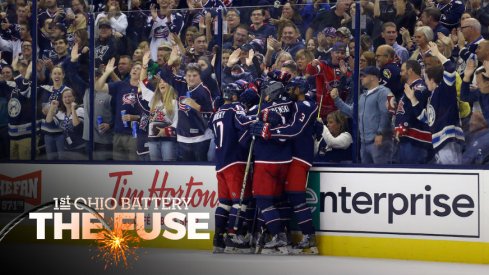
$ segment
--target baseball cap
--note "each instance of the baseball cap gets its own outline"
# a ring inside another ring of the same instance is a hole
[[[65,25],[62,23],[56,23],[54,26],[54,28],[57,28],[63,32],[66,33],[67,29]]]
[[[374,66],[366,66],[360,73],[360,75],[373,75],[377,77],[379,77],[380,73],[379,69]]]
[[[104,27],[111,28],[111,26],[110,22],[105,20],[103,21],[101,20],[98,25],[98,27],[99,29]]]
[[[332,51],[337,52],[341,51],[346,52],[346,44],[342,42],[337,42],[333,45],[332,50]]]
[[[350,38],[351,36],[351,32],[348,28],[344,27],[341,27],[336,30],[336,33],[339,33],[344,36]]]
[[[336,37],[336,32],[337,32],[335,28],[333,27],[327,27],[323,29],[322,32],[326,37],[334,37],[332,38]]]

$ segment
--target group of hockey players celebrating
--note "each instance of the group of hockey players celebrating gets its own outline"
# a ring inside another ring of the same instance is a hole
[[[292,78],[285,72],[268,73],[272,78],[259,79],[252,83],[229,83],[223,90],[223,104],[210,118],[209,125],[215,136],[219,204],[215,213],[215,234],[213,244],[215,253],[307,254],[318,254],[310,209],[306,203],[306,189],[308,174],[314,155],[314,139],[315,131],[321,133],[324,126],[318,117],[318,109],[313,91],[309,86],[305,78],[299,76]],[[291,244],[292,217],[303,235],[298,243]]]

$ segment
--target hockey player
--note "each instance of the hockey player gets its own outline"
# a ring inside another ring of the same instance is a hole
[[[272,236],[271,240],[264,245],[262,254],[288,254],[287,246],[287,238],[284,230],[284,226],[281,220],[280,213],[275,204],[283,194],[283,190],[287,175],[288,167],[292,159],[292,145],[284,140],[275,139],[269,140],[271,130],[275,130],[274,125],[278,124],[275,116],[274,123],[260,121],[252,125],[250,129],[251,134],[257,137],[256,139],[253,153],[255,158],[254,164],[253,185],[253,195],[256,200],[256,207],[261,210],[259,212],[263,217],[266,228]],[[261,106],[264,112],[278,113],[283,125],[292,115],[291,102],[284,96],[285,89],[282,83],[275,81],[271,81],[262,88],[262,96],[264,99]],[[251,108],[250,112],[257,111]],[[270,121],[268,118],[263,120]]]
[[[302,77],[295,77],[289,83],[289,98],[295,102],[293,108],[295,112],[289,124],[286,124],[276,128],[269,130],[269,138],[276,139],[285,139],[290,140],[292,148],[292,161],[289,166],[284,189],[288,201],[292,207],[294,215],[303,234],[302,240],[289,251],[295,254],[319,254],[315,242],[315,231],[312,222],[312,215],[310,210],[306,203],[306,197],[305,193],[307,184],[308,173],[313,161],[314,153],[314,141],[313,137],[314,123],[318,109],[316,103],[305,96],[308,89],[307,80]],[[265,109],[263,119],[266,123],[271,114],[266,114],[269,109]],[[268,131],[265,127],[264,131]]]
[[[253,121],[245,116],[245,109],[238,101],[239,96],[243,89],[235,83],[229,83],[223,91],[224,104],[210,118],[209,126],[214,134],[216,146],[216,167],[218,183],[218,195],[219,203],[215,213],[215,220],[216,226],[214,240],[214,253],[246,253],[250,252],[249,242],[245,237],[240,225],[242,225],[243,219],[242,215],[246,212],[246,207],[251,197],[251,184],[247,184],[246,187],[241,209],[237,232],[233,230],[237,214],[240,201],[240,195],[245,172],[247,154],[248,150],[242,147],[239,142],[240,134],[246,130]],[[224,240],[224,233],[228,234]]]

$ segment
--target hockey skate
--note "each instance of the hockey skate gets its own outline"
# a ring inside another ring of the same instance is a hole
[[[250,241],[251,235],[248,234],[245,236],[238,234],[229,234],[225,239],[224,244],[225,242],[225,246],[224,253],[235,254],[248,254],[252,252],[250,244]]]
[[[225,248],[224,235],[222,234],[216,234],[214,235],[213,244],[213,253],[216,254],[220,253],[224,253]]]
[[[318,253],[318,249],[316,245],[316,241],[315,236],[314,234],[305,234],[307,235],[303,235],[302,239],[297,245],[293,246],[291,250],[290,251],[291,254],[298,255],[317,255]]]
[[[280,233],[275,235],[274,235],[270,241],[266,242],[262,249],[261,254],[270,255],[288,255],[287,242],[287,237],[285,233]]]

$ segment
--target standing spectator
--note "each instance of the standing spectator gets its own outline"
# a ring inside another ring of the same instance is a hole
[[[437,0],[437,4],[436,6],[440,11],[442,15],[441,16],[440,21],[445,27],[451,31],[454,28],[458,27],[460,23],[461,16],[465,10],[465,6],[461,0]]]
[[[95,43],[95,62],[97,69],[103,64],[107,64],[110,59],[114,57],[118,57],[125,52],[124,46],[119,39],[112,35],[112,28],[110,22],[105,18],[101,18],[98,27],[99,31],[98,33],[98,37]]]
[[[416,109],[416,114],[420,120],[428,125],[432,134],[432,142],[435,153],[434,163],[439,164],[460,164],[462,156],[462,146],[461,144],[464,140],[464,134],[460,126],[460,119],[458,110],[457,97],[455,83],[455,65],[439,52],[438,48],[434,42],[430,42],[429,47],[432,54],[440,60],[443,66],[437,66],[426,69],[425,75],[425,80],[428,88],[431,92],[431,96],[428,100],[427,106],[422,106],[414,95],[413,89],[406,89],[405,94],[410,100],[412,104]]]
[[[122,14],[119,1],[109,0],[106,7],[106,11],[98,14],[95,20],[95,25],[98,25],[100,20],[105,17],[109,22],[112,28],[114,35],[119,38],[126,35],[126,30],[128,26],[128,22],[127,17],[123,12]]]
[[[151,8],[151,15],[150,19],[151,29],[149,37],[151,38],[150,44],[151,52],[151,59],[156,62],[157,56],[157,50],[160,45],[164,42],[170,42],[170,33],[174,33],[178,34],[182,31],[183,25],[183,17],[180,13],[172,11],[170,5],[166,5],[168,2],[161,2],[159,11],[154,7]]]
[[[0,81],[0,97],[8,100],[8,130],[10,142],[10,160],[31,160],[31,141],[32,121],[34,114],[31,107],[31,83],[32,63],[29,63],[26,70],[23,70],[22,75],[16,78],[14,82],[8,82],[4,80]]]
[[[68,88],[61,93],[61,103],[57,100],[52,100],[46,118],[46,124],[54,124],[54,128],[58,128],[62,129],[63,144],[64,148],[62,152],[58,151],[58,156],[60,160],[80,160],[86,158],[86,144],[82,137],[83,135],[83,129],[84,111],[83,107],[79,107],[75,102],[75,96],[72,89]]]
[[[444,25],[440,23],[441,13],[439,9],[435,8],[426,8],[422,13],[420,18],[424,25],[429,27],[433,30],[434,36],[434,41],[438,40],[438,33],[442,32],[445,36],[449,36],[450,32]]]
[[[473,18],[465,19],[461,24],[461,30],[462,34],[458,34],[459,42],[458,48],[461,49],[460,52],[457,64],[457,71],[463,79],[466,64],[469,59],[477,58],[475,54],[478,46],[484,39],[481,35],[481,24],[477,20]],[[465,39],[465,46],[463,43]],[[455,51],[458,49],[456,47]]]
[[[249,36],[249,31],[247,26],[245,25],[239,25],[235,30],[233,34],[233,36],[232,41],[225,43],[223,46],[224,49],[230,49],[235,50],[239,48],[244,44],[248,42]]]
[[[42,113],[47,117],[52,107],[51,104],[55,101],[59,103],[62,99],[62,93],[67,89],[72,89],[65,85],[64,81],[65,75],[64,69],[60,66],[55,66],[51,72],[51,77],[52,85],[41,85],[41,99]],[[44,134],[44,140],[46,148],[47,160],[57,160],[61,159],[65,148],[65,141],[63,131],[59,126],[59,124],[48,123],[44,120],[41,125],[41,129]],[[57,109],[55,108],[52,112],[56,113]]]
[[[267,38],[271,36],[275,37],[277,31],[275,27],[266,23],[265,22],[265,11],[263,8],[257,7],[252,9],[251,14],[251,21],[252,23],[250,27],[250,34],[254,36],[254,38],[260,39],[265,43]]]
[[[20,58],[24,58],[29,64],[30,60],[30,56],[20,56],[21,53],[23,53],[23,47],[24,43],[29,44],[30,53],[32,53],[32,42],[31,44],[32,38],[30,32],[30,28],[27,23],[19,24],[19,31],[20,39],[10,40],[6,40],[0,37],[0,51],[4,51],[11,52],[13,59]]]
[[[379,84],[380,76],[380,71],[375,67],[366,67],[361,73],[361,82],[363,87],[368,90],[360,94],[358,105],[359,132],[361,145],[360,150],[361,158],[361,162],[365,164],[386,164],[391,162],[392,156],[392,134],[391,117],[386,106],[386,102],[388,97],[391,93],[389,89]],[[338,90],[333,88],[331,95],[338,109],[350,117],[353,115],[353,106],[345,104],[338,96]]]
[[[352,0],[338,0],[335,7],[328,11],[324,10],[319,12],[313,20],[311,25],[309,27],[306,32],[306,41],[314,36],[315,36],[318,31],[322,30],[326,27],[333,27],[337,29],[342,26],[345,22],[350,19],[348,12],[352,3]]]
[[[430,49],[428,45],[430,45],[428,43],[433,41],[434,36],[433,32],[430,27],[426,26],[422,26],[422,27],[417,28],[414,34],[414,41],[417,46],[416,50],[412,53],[410,59],[418,61],[421,64],[422,68],[422,72],[424,72],[425,66],[423,59],[424,60],[425,56],[430,55]]]
[[[139,107],[137,103],[137,93],[139,84],[139,80],[142,67],[141,64],[136,64],[132,67],[129,81],[118,81],[107,84],[106,82],[108,77],[112,74],[115,69],[115,60],[113,57],[106,66],[105,71],[95,84],[95,90],[98,92],[109,93],[112,97],[115,103],[114,135],[113,142],[113,156],[114,160],[137,160],[137,140],[132,137],[131,121],[138,121],[140,118],[139,111]]]
[[[484,61],[484,67],[482,67],[476,71],[476,65],[474,59],[468,61],[463,80],[461,92],[461,99],[468,102],[472,104],[476,102],[479,102],[481,109],[483,115],[486,121],[489,122],[489,72],[488,74],[489,66],[489,61]],[[477,89],[470,89],[470,85],[472,82],[472,78],[475,71],[476,79]]]
[[[285,23],[283,26],[282,31],[280,35],[280,42],[273,38],[274,37],[269,37],[267,43],[267,51],[265,57],[268,65],[277,55],[277,54],[283,51],[290,53],[294,57],[298,50],[306,48],[305,46],[300,38],[300,33],[296,25],[292,23]]]
[[[351,72],[349,72],[345,61],[346,45],[340,42],[334,44],[331,53],[331,62],[326,62],[315,60],[306,67],[306,76],[315,76],[317,94],[316,95],[317,102],[320,107],[321,118],[325,121],[328,114],[336,110],[333,98],[331,98],[330,91],[335,88],[338,88],[341,98],[346,101],[349,96],[349,87],[340,84],[347,83],[346,78],[351,77]]]
[[[212,112],[212,102],[211,93],[208,89],[202,82],[200,75],[201,70],[199,65],[195,63],[187,65],[184,78],[174,75],[170,70],[169,66],[172,66],[176,60],[180,58],[177,47],[174,47],[170,56],[168,63],[161,71],[161,78],[171,85],[177,91],[179,108],[178,115],[177,131],[178,153],[178,161],[207,161],[207,154],[212,136],[211,130],[207,128],[207,122]]]
[[[124,55],[119,58],[116,71],[115,72],[119,80],[127,81],[130,77],[130,74],[132,66],[132,59],[129,55]]]
[[[382,45],[377,48],[376,55],[376,60],[381,72],[381,84],[390,89],[395,96],[396,101],[398,101],[402,95],[402,88],[400,72],[400,68],[395,62],[395,51],[391,46],[387,45]]]
[[[143,99],[149,102],[150,111],[148,135],[149,145],[149,153],[151,161],[176,161],[178,148],[176,136],[176,131],[178,111],[176,98],[177,96],[174,88],[162,79],[160,79],[154,93],[145,87],[142,87]]]
[[[96,92],[94,96],[94,119],[93,123],[84,123],[84,133],[83,137],[85,141],[89,141],[89,132],[93,130],[93,160],[113,160],[113,140],[114,114],[111,102],[112,97],[107,93]],[[85,114],[89,114],[90,106],[89,107],[90,99],[89,101],[90,93],[86,92],[83,101]],[[97,70],[96,73],[96,81],[102,76],[102,72]]]
[[[395,24],[391,22],[387,22],[382,25],[382,31],[381,35],[385,43],[393,48],[396,54],[395,61],[400,63],[401,64],[406,62],[409,58],[409,53],[407,49],[397,43],[398,34],[396,24]]]
[[[141,7],[141,0],[131,0],[131,10],[127,14],[127,19],[129,23],[126,30],[127,44],[128,52],[133,52],[137,48],[140,41],[144,41],[148,40],[149,31],[147,27],[148,12],[143,10]]]
[[[410,100],[403,94],[399,102],[396,114],[395,125],[395,138],[399,143],[399,163],[404,164],[424,164],[428,162],[430,153],[432,147],[431,138],[431,133],[428,126],[424,123],[418,120],[414,108],[411,104]],[[401,77],[406,84],[405,89],[409,88],[414,91],[414,96],[418,99],[420,106],[426,106],[430,93],[421,77],[421,67],[419,63],[414,60],[409,60],[401,66]]]

